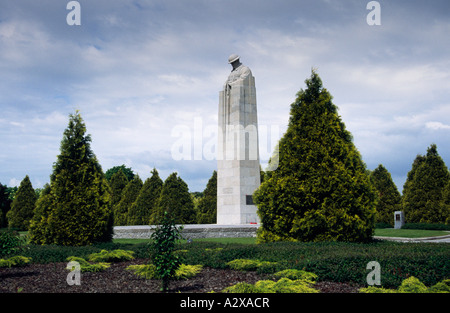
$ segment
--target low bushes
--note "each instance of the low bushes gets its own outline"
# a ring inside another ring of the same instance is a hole
[[[362,293],[450,293],[450,279],[443,280],[443,281],[436,284],[429,288],[424,285],[420,280],[413,276],[404,280],[400,286],[396,290],[392,289],[380,288],[381,287],[370,286],[366,288],[361,288],[360,291]]]
[[[11,255],[17,253],[22,250],[23,250],[23,246],[25,243],[26,239],[25,237],[21,237],[19,233],[16,231],[9,229],[0,230],[0,256],[9,255]]]
[[[319,291],[311,287],[309,283],[303,280],[291,280],[287,278],[282,278],[276,282],[271,280],[262,280],[255,283],[254,285],[243,282],[237,284],[233,286],[228,287],[223,290],[223,292],[228,293],[318,293]]]
[[[93,264],[90,263],[84,259],[79,257],[72,256],[67,258],[67,261],[72,262],[77,262],[80,266],[81,273],[82,272],[99,272],[104,270],[110,267],[110,264],[105,262],[101,262]],[[72,270],[73,267],[70,262],[67,267],[68,270]]]
[[[102,250],[97,253],[93,253],[88,256],[88,260],[92,262],[99,262],[92,264],[83,258],[74,256],[67,257],[66,261],[73,262],[71,261],[78,262],[80,266],[80,270],[83,272],[96,272],[104,270],[110,267],[110,262],[117,262],[134,259],[133,255],[134,253],[133,251],[129,251],[118,249],[112,251]],[[71,270],[72,266],[68,265],[67,269]]]
[[[145,264],[143,265],[130,265],[125,269],[132,271],[136,275],[142,278],[147,279],[160,279],[156,270],[156,266],[152,264]],[[192,265],[180,264],[178,268],[176,269],[174,277],[176,279],[188,279],[195,276],[202,270],[203,266],[201,265]]]
[[[133,256],[134,252],[130,250],[125,250],[117,249],[112,251],[102,250],[100,252],[91,254],[89,255],[89,259],[90,261],[99,262],[116,262],[135,259],[134,258]]]
[[[254,285],[242,282],[224,289],[223,292],[228,293],[318,293],[319,291],[313,288],[317,276],[316,274],[300,270],[287,269],[286,270],[275,273],[274,276],[279,278],[278,281],[270,280],[262,280],[255,283]],[[242,260],[236,260],[237,262],[230,262],[234,267],[234,264],[243,264]],[[250,259],[245,261],[251,261]]]
[[[22,256],[14,256],[7,259],[0,259],[0,267],[7,267],[9,268],[17,266],[22,266],[30,262],[31,260],[31,258]]]
[[[227,264],[231,269],[247,271],[255,270],[259,270],[258,272],[264,273],[268,273],[272,272],[272,274],[275,270],[277,265],[277,262],[262,261],[257,260],[245,259],[237,259],[227,263]]]

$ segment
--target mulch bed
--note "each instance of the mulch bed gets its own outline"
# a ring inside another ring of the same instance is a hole
[[[19,292],[26,293],[158,293],[160,289],[160,281],[140,278],[130,271],[124,270],[128,265],[149,263],[147,259],[136,259],[131,261],[116,263],[112,263],[111,267],[101,272],[91,273],[81,273],[81,285],[68,285],[66,279],[69,272],[66,268],[67,263],[30,264],[23,267],[5,268],[0,268],[0,293],[15,293]],[[170,286],[170,292],[192,293],[219,292],[229,286],[242,282],[253,283],[263,279],[268,279],[268,275],[261,275],[254,272],[246,272],[227,269],[215,269],[206,267],[195,277],[187,280],[171,281]],[[323,293],[356,293],[360,287],[342,283],[326,282],[316,282],[315,287]]]

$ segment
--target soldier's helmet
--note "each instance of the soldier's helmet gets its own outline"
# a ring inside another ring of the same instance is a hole
[[[240,56],[236,54],[231,54],[233,55],[230,55],[228,59],[228,63],[230,64],[240,59]]]

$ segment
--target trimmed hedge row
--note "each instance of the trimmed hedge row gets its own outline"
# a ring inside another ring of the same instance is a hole
[[[401,227],[403,228],[401,229],[407,229],[426,230],[435,230],[450,231],[450,224],[442,224],[424,223],[407,223]]]

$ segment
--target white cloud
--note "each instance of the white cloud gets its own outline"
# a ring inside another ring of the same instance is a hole
[[[19,0],[6,3],[0,14],[0,106],[2,114],[0,121],[0,134],[3,147],[1,159],[9,168],[0,170],[0,182],[29,174],[32,180],[46,181],[57,153],[63,130],[67,126],[68,114],[79,108],[93,140],[93,149],[105,169],[124,163],[138,171],[143,177],[153,165],[167,172],[178,169],[185,175],[184,179],[201,191],[210,175],[210,164],[203,166],[195,162],[173,162],[169,151],[175,139],[169,135],[175,125],[185,125],[192,128],[195,118],[201,118],[206,123],[216,123],[218,94],[230,70],[226,60],[229,54],[238,52],[256,77],[258,109],[258,122],[262,125],[278,125],[282,130],[288,122],[290,106],[313,66],[317,68],[325,86],[331,93],[342,117],[370,168],[382,162],[398,177],[404,176],[415,154],[424,152],[430,143],[437,142],[442,157],[450,157],[450,150],[445,147],[450,120],[449,92],[450,88],[450,44],[446,39],[450,25],[443,9],[448,3],[439,1],[432,6],[410,1],[382,4],[382,27],[368,27],[365,22],[367,10],[359,1],[215,1],[154,1],[144,4],[128,1],[113,3],[101,0],[82,4],[82,25],[78,28],[65,25],[65,4],[57,5],[52,1],[26,2]],[[421,17],[433,17],[433,24]]]
[[[13,187],[17,186],[18,188],[19,184],[20,186],[21,180],[15,178],[11,178],[9,181],[8,186]]]
[[[450,125],[447,125],[440,122],[432,121],[426,123],[426,127],[433,130],[446,130],[450,129]]]

